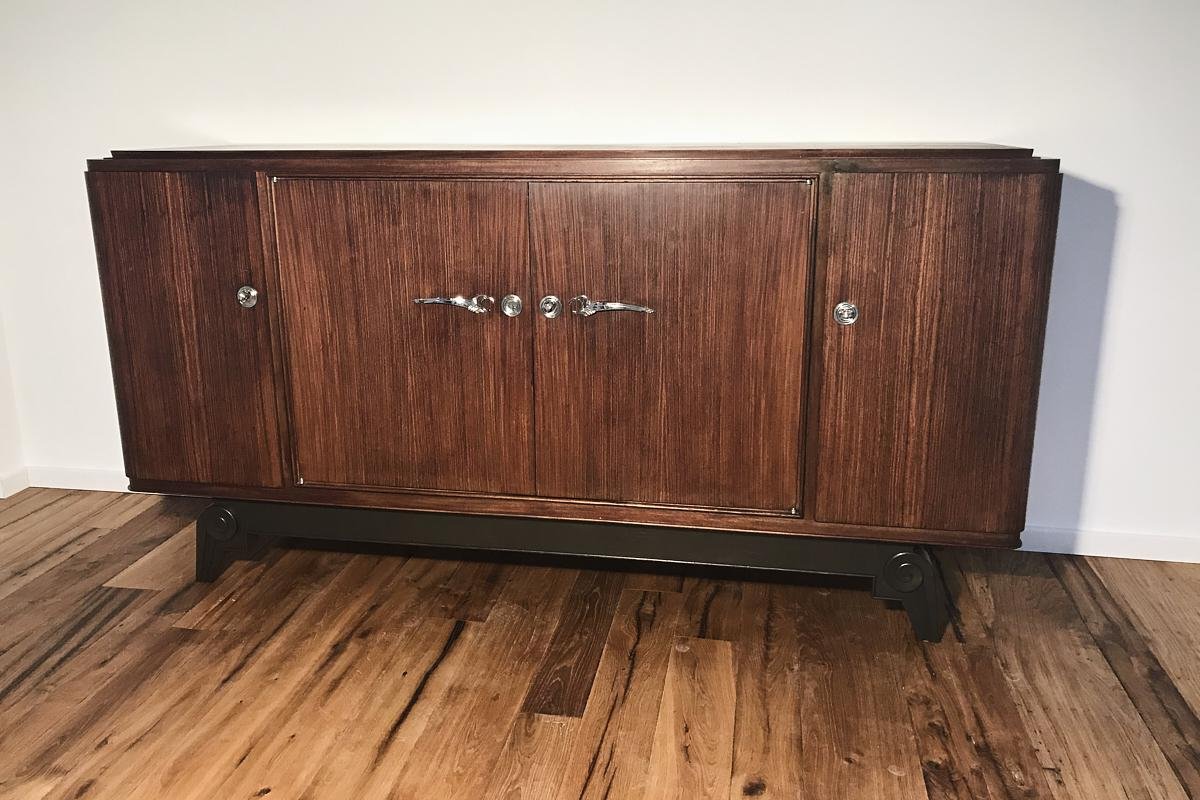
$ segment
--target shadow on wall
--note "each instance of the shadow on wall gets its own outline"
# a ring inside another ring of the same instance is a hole
[[[1070,175],[1064,175],[1039,401],[1028,514],[1031,528],[1045,530],[1048,536],[1038,536],[1035,545],[1052,544],[1055,549],[1070,549],[1081,526],[1105,312],[1112,270],[1118,209],[1115,193]]]

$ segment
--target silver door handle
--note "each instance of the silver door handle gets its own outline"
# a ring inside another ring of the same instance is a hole
[[[438,297],[416,298],[412,300],[413,304],[436,304],[449,305],[463,308],[474,313],[487,313],[495,307],[495,299],[491,295],[478,294],[468,299],[461,295],[456,295],[452,297]]]
[[[582,294],[571,298],[570,305],[572,313],[580,316],[587,317],[601,312],[624,311],[638,312],[648,314],[653,314],[655,309],[645,306],[613,301],[594,301]]]

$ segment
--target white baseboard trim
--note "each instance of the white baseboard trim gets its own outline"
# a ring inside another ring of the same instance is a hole
[[[119,471],[38,466],[30,466],[26,468],[28,479],[27,485],[36,487],[121,492],[128,492],[129,481],[125,474]]]
[[[1190,536],[1144,532],[1137,533],[1033,527],[1028,527],[1022,536],[1022,550],[1095,556],[1194,563],[1200,563],[1200,535]]]
[[[0,499],[10,497],[30,486],[28,471],[26,468],[21,468],[10,473],[0,475]]]

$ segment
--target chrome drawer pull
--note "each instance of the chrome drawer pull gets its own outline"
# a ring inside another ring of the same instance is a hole
[[[570,305],[572,313],[585,318],[601,312],[627,311],[651,314],[655,313],[653,308],[640,305],[611,301],[594,301],[582,294],[571,298]]]
[[[439,297],[415,298],[412,302],[416,304],[434,304],[449,305],[463,308],[474,313],[487,313],[495,307],[495,299],[491,295],[478,294],[469,299],[461,295],[456,295],[452,297]]]

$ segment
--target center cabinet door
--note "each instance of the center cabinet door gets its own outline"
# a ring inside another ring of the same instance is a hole
[[[540,295],[558,295],[567,306],[559,318],[536,318],[537,491],[541,496],[783,512],[798,510],[801,494],[801,433],[806,315],[814,204],[812,185],[802,181],[723,182],[552,182],[530,184],[531,227],[535,284]],[[579,294],[593,301],[644,306],[654,311],[604,310],[583,316]]]
[[[281,285],[284,298],[293,444],[297,478],[305,484],[529,495],[533,493],[531,315],[510,318],[500,313],[499,300],[510,293],[529,298],[527,186],[522,182],[278,178],[274,188]],[[414,304],[414,298],[471,298],[479,294],[495,297],[497,307],[483,314],[456,305]]]

